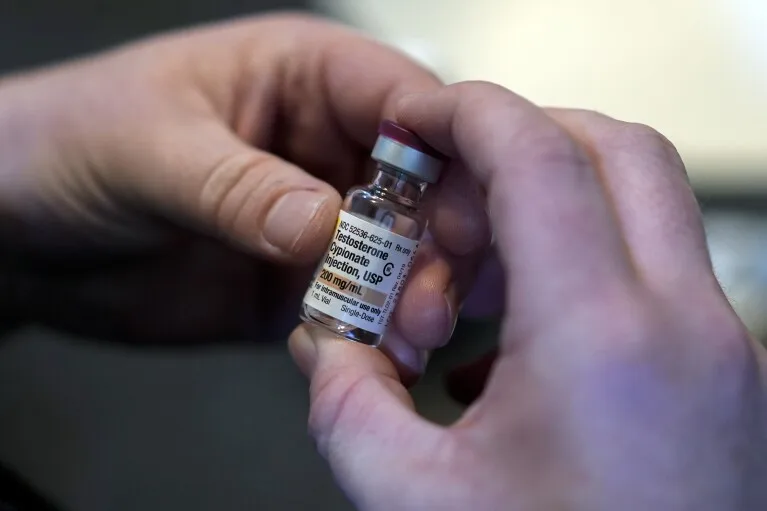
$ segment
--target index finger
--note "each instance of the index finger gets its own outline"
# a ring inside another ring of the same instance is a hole
[[[292,53],[294,60],[289,66],[293,79],[288,85],[301,84],[304,94],[291,94],[288,88],[284,96],[296,102],[292,109],[301,112],[296,132],[300,139],[294,143],[296,150],[291,154],[306,169],[323,159],[335,158],[340,162],[341,155],[357,155],[357,160],[349,160],[355,179],[361,179],[363,160],[367,161],[381,121],[394,117],[398,102],[410,93],[437,90],[442,86],[434,75],[402,54],[345,28],[324,22],[311,21],[303,25]],[[466,193],[473,185],[467,174],[446,171],[428,206],[431,233],[436,246],[430,258],[420,257],[421,263],[412,272],[400,302],[405,305],[412,303],[420,307],[398,307],[395,312],[397,325],[404,338],[419,349],[431,349],[445,343],[452,331],[455,316],[472,279],[477,263],[489,240],[489,229],[481,198]],[[338,183],[335,175],[328,175],[327,180]]]
[[[341,25],[308,17],[279,16],[274,18],[269,33],[286,42],[279,53],[277,74],[280,78],[277,102],[282,108],[280,140],[276,149],[292,162],[343,190],[368,178],[365,173],[380,122],[394,117],[399,100],[412,93],[435,91],[443,86],[439,78],[429,70],[400,52]],[[440,204],[450,201],[450,209],[436,208],[432,231],[438,243],[450,253],[464,255],[484,249],[487,239],[486,217],[480,201],[454,191],[469,189],[472,183],[460,176],[444,176],[437,192],[446,198],[435,201]]]
[[[458,84],[435,92],[414,95],[400,101],[397,120],[415,131],[434,147],[461,160],[487,191],[489,209],[501,258],[512,285],[507,290],[509,307],[531,302],[549,310],[553,306],[575,303],[591,293],[604,293],[633,278],[633,271],[623,243],[619,227],[595,170],[586,154],[571,137],[539,108],[500,86],[479,82]]]

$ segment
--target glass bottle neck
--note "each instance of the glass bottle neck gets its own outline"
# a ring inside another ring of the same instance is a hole
[[[401,171],[395,167],[379,163],[376,170],[376,174],[371,184],[375,188],[379,189],[384,193],[396,196],[402,202],[409,203],[409,205],[416,205],[421,199],[427,187],[427,183]]]

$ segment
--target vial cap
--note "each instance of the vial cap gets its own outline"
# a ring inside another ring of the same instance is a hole
[[[385,120],[380,124],[378,132],[379,135],[371,155],[372,159],[391,166],[431,184],[436,183],[444,166],[447,161],[447,157],[440,153],[425,142],[413,132],[392,121]]]

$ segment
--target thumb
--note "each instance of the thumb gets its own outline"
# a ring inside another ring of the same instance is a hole
[[[331,235],[341,202],[338,192],[328,184],[310,175],[298,167],[272,154],[249,146],[223,125],[214,120],[182,126],[154,127],[151,131],[152,142],[123,154],[117,167],[124,169],[122,188],[134,193],[150,208],[173,220],[222,238],[248,251],[281,262],[310,262],[320,257]]]
[[[391,501],[391,491],[406,490],[407,478],[401,467],[414,466],[429,467],[436,460],[444,458],[448,435],[447,430],[426,421],[416,414],[411,397],[399,380],[395,367],[380,350],[339,338],[319,328],[308,325],[300,325],[289,338],[290,351],[300,368],[311,379],[309,428],[321,454],[327,459],[339,483],[359,508],[369,509],[366,503]]]

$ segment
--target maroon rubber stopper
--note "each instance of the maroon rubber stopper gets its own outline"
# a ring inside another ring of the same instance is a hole
[[[395,141],[425,154],[433,158],[443,161],[449,159],[444,155],[429,145],[413,132],[390,120],[385,120],[380,123],[378,131],[379,135],[389,138]]]

